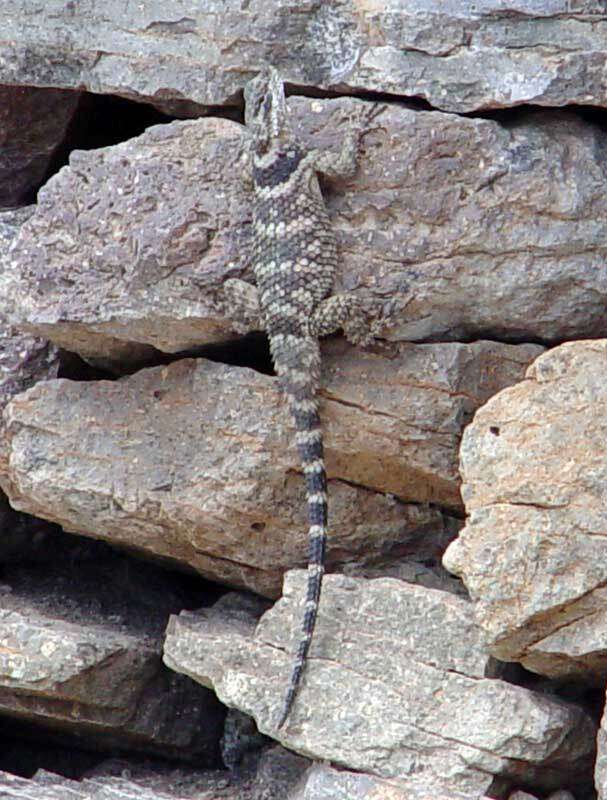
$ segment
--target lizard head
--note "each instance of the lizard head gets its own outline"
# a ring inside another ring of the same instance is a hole
[[[256,146],[259,150],[266,151],[275,142],[288,134],[288,122],[283,83],[276,69],[272,67],[266,67],[247,84],[244,91],[245,103],[245,122],[255,141]]]

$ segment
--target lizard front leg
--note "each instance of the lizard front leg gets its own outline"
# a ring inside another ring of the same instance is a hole
[[[222,285],[222,304],[224,313],[232,321],[234,329],[240,333],[247,333],[251,330],[261,330],[262,324],[258,290],[254,285],[238,279],[228,279]]]
[[[384,108],[380,105],[375,104],[369,108],[358,107],[354,118],[344,115],[349,124],[349,129],[343,140],[341,151],[338,155],[330,151],[312,150],[306,158],[313,170],[333,179],[346,179],[351,177],[356,173],[360,152],[361,141],[364,134],[368,132],[368,125]]]

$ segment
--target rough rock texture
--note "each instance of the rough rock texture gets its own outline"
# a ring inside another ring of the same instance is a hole
[[[574,795],[567,790],[559,790],[552,793],[545,800],[575,800]],[[524,791],[514,791],[508,798],[508,800],[539,800],[536,796]]]
[[[100,537],[193,567],[207,577],[272,596],[278,595],[284,570],[307,560],[304,488],[288,415],[274,379],[248,369],[190,359],[143,371],[118,381],[76,382],[63,380],[41,383],[14,400],[7,411],[6,459],[0,461],[0,480],[14,507],[60,524],[67,530]],[[325,426],[332,524],[328,564],[353,563],[359,567],[381,560],[395,560],[414,553],[418,559],[438,557],[456,533],[457,525],[426,505],[405,505],[402,499],[456,506],[459,502],[456,456],[461,430],[477,406],[500,388],[519,379],[539,348],[488,343],[387,346],[362,355],[339,340],[327,344],[327,385],[321,410]]]
[[[227,337],[229,328],[212,309],[211,295],[225,277],[226,262],[237,257],[238,231],[243,227],[245,208],[236,188],[239,173],[232,168],[241,130],[235,123],[217,119],[152,127],[143,136],[115,147],[70,154],[70,168],[60,171],[40,193],[37,213],[20,238],[12,265],[11,284],[5,285],[5,304],[16,298],[13,320],[81,355],[108,363],[145,363],[155,357],[155,348],[171,352]],[[33,295],[25,298],[25,285],[30,285]]]
[[[413,586],[393,579],[364,580],[335,575],[326,577],[306,677],[288,724],[278,732],[274,726],[282,696],[276,686],[286,685],[304,594],[305,572],[290,572],[285,582],[283,598],[256,624],[261,608],[257,600],[241,595],[226,595],[210,610],[170,617],[164,651],[165,664],[213,688],[224,702],[254,716],[259,728],[295,751],[383,777],[398,777],[413,785],[441,782],[450,790],[482,795],[492,782],[492,773],[536,778],[539,785],[562,785],[562,775],[582,774],[594,748],[594,724],[577,708],[485,675],[492,669],[466,601],[447,593]]]
[[[223,717],[221,706],[211,692],[164,669],[160,656],[162,633],[168,613],[183,608],[184,602],[161,572],[146,565],[131,565],[128,560],[108,553],[86,563],[44,564],[40,566],[4,567],[0,596],[0,714],[16,723],[36,723],[44,728],[46,737],[64,738],[98,750],[128,750],[172,759],[193,760],[200,764],[212,764],[218,757],[217,743]]]
[[[211,774],[200,773],[197,777],[175,773],[155,771],[145,775],[138,774],[132,775],[133,767],[124,763],[122,773],[114,774],[114,769],[99,769],[97,773],[80,781],[72,780],[40,769],[30,780],[5,772],[0,772],[0,797],[15,800],[60,800],[245,800],[237,788],[229,787],[227,779],[223,776],[219,779]]]
[[[310,760],[291,752],[277,745],[264,752],[259,761],[253,786],[253,800],[275,800],[275,798],[283,798],[287,800],[294,798],[292,791],[296,791],[296,786],[300,784],[300,780],[311,764]],[[318,794],[318,800],[323,800],[323,794]]]
[[[604,712],[597,738],[597,755],[595,767],[595,784],[598,796],[598,800],[607,800],[607,717]]]
[[[12,207],[22,204],[42,182],[45,177],[54,153],[61,144],[78,105],[80,96],[78,92],[44,88],[5,86],[0,85],[0,207]]]
[[[4,426],[2,411],[14,395],[28,388],[38,381],[56,378],[59,368],[58,350],[46,341],[16,331],[6,320],[7,309],[0,305],[0,432]],[[26,515],[18,513],[11,508],[5,495],[0,491],[0,562],[19,556],[33,556],[35,551],[39,553],[50,540],[57,544],[57,533],[52,526],[41,520],[34,520]],[[34,206],[0,212],[0,286],[7,277],[10,249],[21,226],[33,214]],[[0,86],[0,102],[2,93]]]
[[[336,288],[368,291],[380,302],[390,300],[383,336],[396,340],[503,338],[517,340],[556,340],[605,334],[607,210],[605,132],[571,115],[536,113],[505,127],[494,121],[412,111],[390,104],[372,121],[357,176],[349,183],[329,187],[329,212],[338,237],[343,265]],[[0,286],[0,303],[13,308],[11,320],[25,330],[120,370],[127,364],[146,364],[158,350],[173,352],[228,338],[235,331],[221,309],[221,285],[227,277],[252,277],[245,267],[251,212],[239,165],[243,128],[227,120],[205,119],[152,127],[140,137],[110,148],[72,154],[70,168],[62,170],[42,189],[36,214],[22,229],[11,263],[10,279]],[[362,101],[291,99],[295,125],[304,142],[337,149],[346,129],[342,116],[354,113]]]
[[[444,556],[445,567],[464,579],[474,602],[476,618],[486,633],[492,652],[500,659],[521,661],[528,669],[553,677],[579,678],[603,686],[607,672],[607,612],[605,608],[607,573],[607,467],[604,444],[607,434],[607,384],[605,380],[607,340],[569,342],[544,354],[531,365],[524,381],[498,394],[480,409],[465,432],[461,449],[462,491],[468,515],[466,526]]]
[[[444,786],[418,784],[414,785],[403,781],[383,779],[376,776],[335,769],[326,764],[315,764],[308,772],[300,788],[296,789],[288,796],[287,800],[490,800],[476,792],[471,794],[459,792]]]
[[[249,3],[188,0],[174,0],[170,5],[129,1],[81,6],[52,2],[33,7],[18,0],[4,0],[5,19],[0,42],[0,82],[82,88],[149,100],[165,108],[193,114],[196,104],[218,104],[233,96],[262,63],[279,63],[289,81],[318,86],[373,90],[425,98],[440,109],[463,111],[528,103],[561,106],[569,103],[606,105],[604,42],[607,32],[605,5],[597,0],[505,0],[482,0],[478,2],[419,0],[370,3],[348,0],[302,4],[289,0],[255,0]]]
[[[7,317],[9,310],[4,303],[0,306],[0,412],[6,405],[12,396],[28,388],[36,382],[56,377],[58,372],[59,364],[57,350],[47,342],[28,335],[22,335],[8,324]],[[0,212],[0,287],[10,280],[10,267],[11,251],[21,227],[33,215],[34,207],[29,206],[24,208]]]

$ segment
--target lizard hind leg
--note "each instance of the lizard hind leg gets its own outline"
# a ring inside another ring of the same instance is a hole
[[[367,345],[371,343],[379,331],[379,322],[373,318],[367,299],[353,293],[344,293],[331,296],[323,301],[314,312],[310,321],[310,335],[317,337],[327,336],[341,328],[348,340],[354,344]]]

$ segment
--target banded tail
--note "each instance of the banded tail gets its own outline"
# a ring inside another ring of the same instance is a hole
[[[320,356],[318,340],[307,337],[298,338],[297,346],[293,347],[295,337],[291,337],[291,346],[287,365],[275,354],[275,362],[284,392],[287,396],[296,431],[296,443],[304,473],[306,487],[309,529],[309,549],[307,591],[301,636],[293,665],[290,683],[285,699],[278,727],[283,726],[289,714],[298,690],[315,626],[323,576],[327,529],[327,482],[324,461],[322,433],[316,397],[316,392],[320,367]]]

